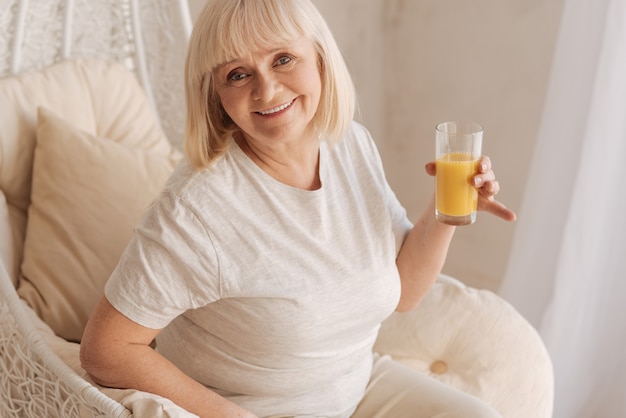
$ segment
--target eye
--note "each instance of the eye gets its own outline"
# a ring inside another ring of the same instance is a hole
[[[280,57],[279,57],[277,61],[276,60],[276,65],[285,65],[290,63],[291,61],[292,63],[292,57],[285,55]]]
[[[234,70],[227,74],[227,81],[230,82],[239,82],[245,79],[248,75],[245,73],[239,70]]]

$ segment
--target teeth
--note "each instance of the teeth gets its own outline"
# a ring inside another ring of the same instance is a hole
[[[272,114],[280,111],[285,109],[291,105],[293,101],[292,99],[292,101],[268,110],[258,112],[259,114],[264,115]]]

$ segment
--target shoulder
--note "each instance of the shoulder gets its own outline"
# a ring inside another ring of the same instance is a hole
[[[244,169],[242,165],[237,162],[237,157],[230,148],[222,155],[215,160],[208,168],[202,169],[197,169],[190,164],[187,160],[182,161],[169,179],[164,189],[165,193],[172,195],[184,201],[192,202],[198,199],[206,200],[206,197],[218,193],[222,190],[228,190],[233,177],[235,173]]]
[[[378,153],[375,141],[367,128],[361,124],[355,121],[353,121],[342,142],[350,149],[353,151],[359,150],[363,153],[377,155]]]
[[[253,201],[260,193],[258,174],[255,170],[254,163],[246,160],[245,154],[235,145],[229,148],[225,153],[212,162],[208,168],[202,169],[195,169],[187,160],[181,163],[169,180],[160,199],[165,201],[164,205],[172,210],[180,211],[190,217],[194,217],[208,229],[218,228],[217,224],[226,219],[232,218],[233,213],[245,207],[254,207]]]
[[[353,121],[350,126],[345,136],[344,140],[349,141],[366,141],[364,142],[374,141],[370,133],[366,127],[358,122]]]
[[[359,160],[366,161],[368,166],[373,163],[376,166],[380,164],[380,157],[377,146],[372,136],[366,127],[354,120],[351,124],[342,141],[337,144],[338,152],[348,154],[349,158],[353,160]]]

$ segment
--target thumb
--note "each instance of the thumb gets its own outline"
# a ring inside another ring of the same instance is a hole
[[[436,174],[436,166],[435,162],[431,162],[433,161],[429,162],[425,165],[425,170],[428,175],[433,176]]]

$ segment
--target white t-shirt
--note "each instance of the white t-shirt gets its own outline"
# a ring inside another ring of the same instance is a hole
[[[321,189],[307,192],[278,182],[253,163],[235,143],[208,170],[196,171],[183,162],[171,177],[162,195],[147,211],[104,291],[113,306],[130,319],[148,328],[164,329],[157,338],[157,349],[183,371],[220,394],[260,415],[349,417],[363,395],[371,373],[373,345],[381,322],[397,307],[401,287],[394,258],[411,225],[404,210],[389,187],[373,140],[363,127],[355,122],[343,141],[330,147],[323,141],[320,150]]]

